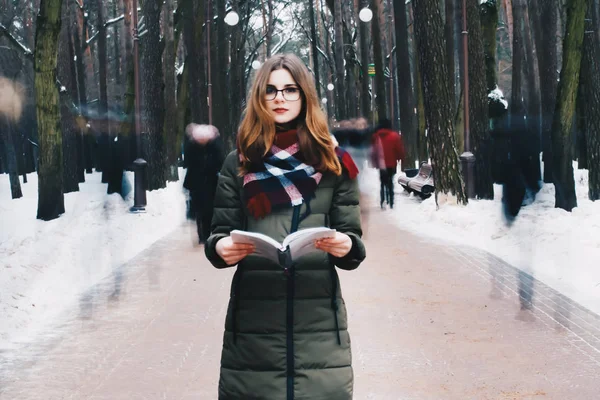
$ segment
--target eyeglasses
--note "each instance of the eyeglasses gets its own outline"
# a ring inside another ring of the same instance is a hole
[[[267,101],[271,101],[275,100],[279,92],[281,92],[283,97],[286,101],[298,101],[301,96],[301,90],[296,87],[289,87],[279,90],[272,86],[267,86],[266,91],[265,97]]]

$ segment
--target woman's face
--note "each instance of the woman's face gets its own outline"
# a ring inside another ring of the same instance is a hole
[[[288,70],[284,69],[279,69],[271,72],[267,86],[265,98],[267,106],[276,123],[283,124],[291,121],[298,117],[302,108],[302,95],[299,87]]]

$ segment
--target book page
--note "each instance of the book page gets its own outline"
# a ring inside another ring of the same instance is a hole
[[[317,239],[334,237],[336,230],[324,227],[318,227],[316,228],[309,228],[300,230],[287,236],[283,243],[284,248],[289,246],[292,259],[295,260],[300,257],[311,252],[323,251],[315,248],[314,243]]]
[[[236,230],[232,230],[230,235],[234,243],[242,243],[253,244],[255,247],[255,252],[252,254],[270,259],[279,264],[279,250],[283,247],[280,243],[268,236],[260,233]]]

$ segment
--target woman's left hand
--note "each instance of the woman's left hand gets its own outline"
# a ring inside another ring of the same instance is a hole
[[[344,256],[348,254],[352,247],[352,242],[351,238],[347,235],[340,232],[336,232],[334,237],[330,238],[319,239],[315,241],[315,247],[324,251],[334,256],[339,258]]]

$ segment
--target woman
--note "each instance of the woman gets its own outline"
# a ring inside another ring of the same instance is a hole
[[[257,73],[249,96],[247,109],[237,135],[237,151],[228,155],[221,171],[216,194],[212,231],[205,248],[206,256],[216,268],[238,265],[232,284],[225,325],[219,386],[219,400],[352,400],[353,376],[346,313],[335,266],[348,270],[355,269],[366,256],[361,236],[358,184],[355,178],[358,171],[348,154],[332,144],[325,117],[320,108],[312,77],[303,63],[294,55],[277,55],[266,61]],[[236,229],[263,233],[279,241],[296,230],[327,225],[337,231],[334,237],[317,241],[314,246],[323,251],[301,257],[288,269],[252,254],[252,245],[234,244],[228,233]]]

